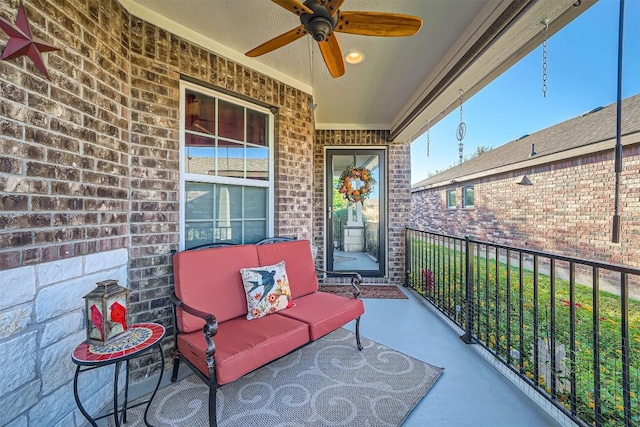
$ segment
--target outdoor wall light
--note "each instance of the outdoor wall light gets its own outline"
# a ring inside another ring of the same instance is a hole
[[[358,51],[351,51],[345,55],[345,61],[350,64],[356,64],[360,63],[364,61],[365,57],[363,53]]]
[[[518,177],[515,183],[518,185],[522,185],[527,186],[533,185],[532,181],[525,175],[521,175],[523,176]]]

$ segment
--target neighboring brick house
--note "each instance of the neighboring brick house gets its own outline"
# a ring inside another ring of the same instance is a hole
[[[614,169],[614,148],[616,137],[616,104],[598,109],[506,144],[413,185],[411,221],[415,228],[461,237],[469,235],[481,240],[634,267],[640,266],[640,148],[640,94],[622,101],[622,130],[623,158],[620,176],[619,211],[621,222],[620,243],[612,243],[612,220],[614,213],[615,174]]]
[[[131,290],[130,322],[155,321],[166,325],[169,333],[164,341],[167,356],[172,347],[170,295],[173,289],[171,251],[180,247],[180,210],[184,200],[180,121],[186,81],[206,96],[216,91],[252,104],[272,122],[273,160],[268,177],[273,213],[272,235],[306,238],[322,248],[324,224],[323,150],[326,145],[383,146],[387,154],[389,208],[387,273],[377,283],[400,283],[404,276],[404,228],[409,222],[410,190],[410,151],[408,142],[388,143],[388,131],[349,130],[315,131],[310,95],[237,63],[131,15],[117,0],[24,1],[33,29],[62,50],[47,54],[48,81],[27,58],[0,62],[0,288],[0,352],[6,361],[1,366],[0,425],[80,425],[85,422],[73,401],[71,350],[84,339],[82,298],[99,281],[114,277]],[[83,391],[87,410],[94,414],[111,396],[110,373],[98,373]],[[160,357],[150,356],[134,364],[133,382],[158,372]],[[0,3],[0,15],[13,21],[19,1]],[[265,166],[257,166],[256,180],[265,179]],[[0,45],[6,44],[6,34],[0,33]],[[230,171],[219,168],[216,173],[228,176]],[[323,263],[321,250],[317,263]]]

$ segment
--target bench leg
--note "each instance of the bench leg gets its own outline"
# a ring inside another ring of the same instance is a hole
[[[175,382],[177,379],[179,368],[180,360],[180,356],[178,352],[176,350],[173,355],[173,366],[171,378],[171,382]]]
[[[211,377],[210,376],[209,387],[209,427],[217,427],[217,406],[216,401],[217,389],[217,385],[215,381],[211,381]]]
[[[356,334],[357,348],[361,351],[363,348],[360,337],[360,318],[359,316],[356,320],[356,328],[355,326]]]

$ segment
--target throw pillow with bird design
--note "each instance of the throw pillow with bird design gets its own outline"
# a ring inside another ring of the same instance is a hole
[[[292,306],[291,293],[288,279],[285,267],[285,262],[282,261],[277,264],[252,268],[244,268],[240,270],[241,273],[247,301],[247,319],[250,320],[262,317],[276,312]]]

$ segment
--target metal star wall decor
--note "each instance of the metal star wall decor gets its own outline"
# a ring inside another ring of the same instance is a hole
[[[0,28],[10,37],[0,59],[7,60],[19,57],[25,55],[29,57],[40,71],[44,74],[47,79],[50,79],[48,72],[41,56],[42,52],[54,51],[59,49],[32,35],[25,8],[23,4],[20,4],[16,20],[15,25],[0,18]]]

